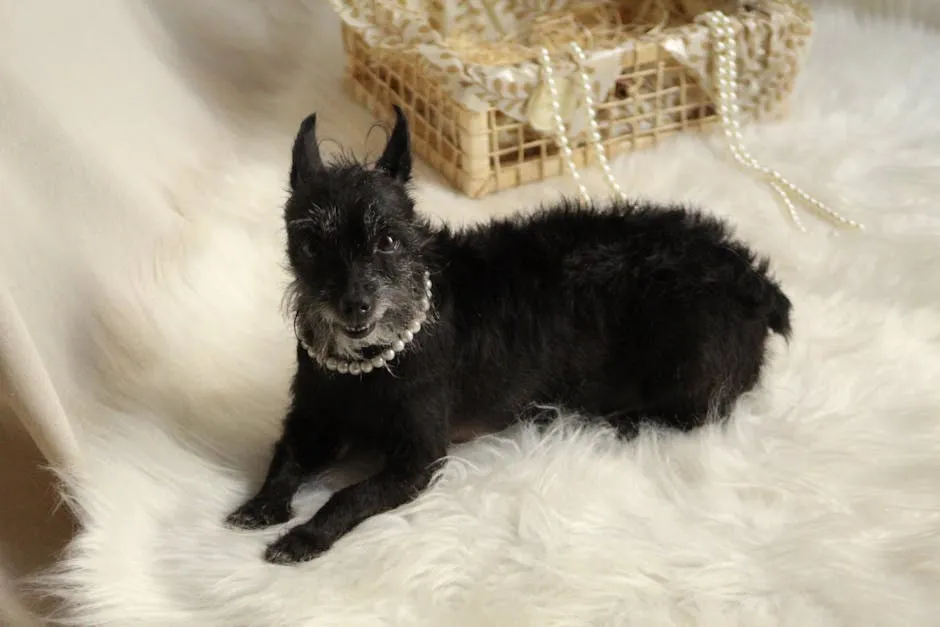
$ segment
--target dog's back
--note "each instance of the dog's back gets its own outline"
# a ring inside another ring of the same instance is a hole
[[[685,429],[696,426],[710,413],[726,414],[736,398],[756,384],[764,359],[764,346],[769,329],[788,337],[790,302],[768,274],[768,264],[731,237],[724,222],[684,208],[617,203],[598,209],[562,203],[526,217],[498,221],[441,239],[439,254],[448,260],[442,281],[450,297],[458,357],[457,385],[467,414],[477,414],[496,407],[495,415],[510,416],[525,401],[557,404],[618,418],[627,428],[646,417]]]

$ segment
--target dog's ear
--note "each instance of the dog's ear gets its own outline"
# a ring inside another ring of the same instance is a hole
[[[296,189],[300,182],[310,178],[323,168],[323,165],[316,136],[316,113],[306,117],[301,123],[293,145],[292,156],[292,162],[290,174],[290,184],[292,189]]]
[[[396,116],[396,123],[382,155],[377,162],[377,167],[401,182],[410,181],[412,162],[408,123],[406,118],[400,107],[393,105]]]

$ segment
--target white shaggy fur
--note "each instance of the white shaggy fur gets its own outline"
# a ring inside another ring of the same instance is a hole
[[[370,116],[337,94],[341,64],[337,25],[325,5],[306,10],[284,1],[231,8],[230,34],[200,41],[200,55],[225,59],[218,90],[200,92],[181,69],[145,57],[145,36],[108,39],[126,27],[152,32],[124,14],[130,4],[101,0],[96,45],[77,46],[76,19],[42,17],[46,34],[76,45],[62,64],[95,63],[97,85],[134,83],[96,97],[82,90],[67,95],[54,81],[4,66],[2,102],[22,117],[3,126],[4,136],[33,147],[34,168],[18,168],[12,151],[0,152],[12,229],[0,235],[0,259],[13,277],[42,276],[16,292],[79,433],[84,459],[67,480],[84,528],[52,584],[64,592],[80,625],[421,625],[909,626],[940,625],[940,97],[940,33],[933,27],[858,15],[840,5],[821,6],[814,52],[787,120],[747,128],[744,138],[755,154],[824,200],[869,226],[865,234],[835,234],[808,216],[809,235],[797,233],[769,189],[732,166],[718,141],[687,137],[614,162],[618,179],[634,195],[699,203],[735,221],[742,236],[768,255],[795,307],[792,343],[775,342],[763,388],[743,399],[729,424],[682,436],[648,433],[625,445],[601,430],[563,421],[544,437],[525,429],[461,445],[434,487],[412,504],[368,521],[314,562],[288,568],[262,562],[262,548],[284,529],[236,533],[221,521],[259,482],[282,414],[293,358],[292,328],[279,307],[284,288],[280,216],[291,134],[304,112],[318,110],[324,135],[360,152]],[[474,202],[451,192],[419,163],[420,208],[458,224],[532,205],[574,187],[562,179]],[[275,84],[249,75],[243,94],[226,85],[238,48],[259,51],[248,72],[277,71],[284,56],[305,55],[309,68]],[[315,485],[298,497],[296,516],[307,517],[327,496],[327,486]],[[48,122],[28,124],[28,93],[44,104]],[[19,52],[42,59],[49,46],[22,37]],[[6,3],[28,23],[29,3]],[[213,120],[210,113],[222,105],[239,115]],[[585,176],[595,193],[605,192],[600,175]],[[246,31],[266,14],[266,35]],[[271,31],[293,39],[274,45]]]

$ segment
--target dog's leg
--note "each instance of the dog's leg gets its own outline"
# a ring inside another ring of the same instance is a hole
[[[362,521],[370,517],[393,509],[415,498],[429,483],[436,462],[444,456],[446,451],[446,436],[419,444],[413,441],[399,442],[402,446],[391,448],[385,468],[373,477],[336,492],[329,500],[309,521],[295,527],[267,548],[264,558],[270,562],[283,564],[310,560],[327,550],[338,539]]]
[[[429,460],[427,469],[402,475],[393,470],[386,469],[373,477],[339,491],[307,522],[295,527],[268,547],[265,553],[265,558],[268,562],[285,564],[304,561],[312,559],[329,549],[334,542],[362,521],[370,517],[393,509],[411,500],[427,485],[431,475],[433,460]]]
[[[264,482],[256,494],[228,517],[225,521],[231,526],[247,529],[256,529],[286,522],[291,516],[291,500],[305,478],[324,469],[335,460],[339,445],[338,440],[330,434],[324,433],[318,437],[303,443],[309,447],[312,443],[313,449],[303,451],[302,462],[294,448],[297,443],[288,430],[277,443]]]
[[[290,519],[292,498],[304,478],[305,474],[295,456],[289,443],[282,437],[277,443],[263,484],[256,494],[226,518],[226,522],[231,526],[247,529],[257,529],[285,522]]]

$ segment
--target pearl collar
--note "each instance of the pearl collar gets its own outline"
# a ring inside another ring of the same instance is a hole
[[[419,312],[415,319],[409,324],[406,330],[402,331],[394,341],[377,355],[369,359],[348,359],[330,356],[325,358],[311,349],[303,339],[297,338],[312,360],[328,370],[341,373],[354,375],[367,374],[376,369],[383,368],[397,356],[414,338],[426,321],[431,306],[432,290],[432,285],[429,272],[424,272],[424,279],[425,293],[419,303]]]

